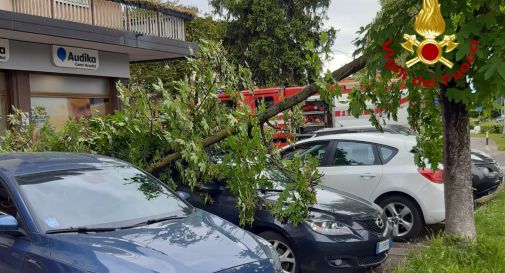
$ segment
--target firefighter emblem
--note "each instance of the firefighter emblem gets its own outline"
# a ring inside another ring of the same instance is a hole
[[[438,37],[445,32],[446,25],[441,10],[440,5],[438,0],[423,0],[423,5],[421,10],[415,20],[414,28],[417,33],[425,39],[420,42],[415,35],[404,34],[405,42],[401,44],[403,48],[412,53],[416,53],[416,57],[406,62],[407,67],[411,67],[419,62],[421,62],[427,65],[433,65],[440,62],[450,68],[452,68],[454,64],[442,55],[448,53],[454,50],[459,45],[455,41],[457,35],[445,35],[442,41],[437,40]]]

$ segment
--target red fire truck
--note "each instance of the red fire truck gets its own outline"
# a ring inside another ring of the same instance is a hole
[[[328,105],[321,101],[319,94],[315,94],[307,99],[302,107],[302,113],[304,117],[304,124],[298,130],[297,134],[298,138],[312,137],[312,133],[320,129],[327,128],[370,124],[368,120],[370,113],[364,113],[358,120],[349,114],[347,96],[350,91],[359,84],[351,78],[347,78],[338,83],[341,88],[342,95],[335,99],[332,105]],[[252,91],[246,90],[242,92],[244,104],[255,110],[263,101],[267,106],[277,104],[303,90],[304,86],[299,87],[275,88],[269,88],[259,89]],[[286,125],[284,122],[282,114],[278,114],[277,118],[271,120],[271,124],[277,128],[274,137],[274,141],[278,142],[280,146],[285,145],[289,135],[284,129]],[[399,112],[399,123],[406,123],[407,119],[407,103],[406,94],[401,101],[401,108]],[[218,98],[230,107],[236,107],[228,94],[219,94]],[[381,112],[377,108],[377,112]]]

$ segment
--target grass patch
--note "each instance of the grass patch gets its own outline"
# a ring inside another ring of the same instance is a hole
[[[498,150],[503,151],[505,151],[505,138],[500,135],[502,134],[490,134],[489,137],[497,143]],[[471,137],[478,138],[484,138],[487,136],[484,134],[471,134]]]
[[[395,270],[395,273],[501,273],[505,273],[505,191],[502,191],[492,200],[487,203],[480,209],[476,213],[477,245],[468,247],[463,249],[455,242],[443,237],[437,237],[431,240],[427,247],[424,249],[411,253],[405,263]]]

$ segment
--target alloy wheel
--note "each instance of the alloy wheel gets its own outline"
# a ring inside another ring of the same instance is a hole
[[[404,236],[409,233],[414,225],[414,217],[412,213],[411,209],[404,204],[400,203],[390,203],[384,207],[384,211],[387,217],[393,225],[393,237],[400,237]]]
[[[278,254],[280,260],[283,273],[294,273],[296,268],[296,263],[294,253],[289,246],[282,242],[277,240],[269,240],[269,241]]]

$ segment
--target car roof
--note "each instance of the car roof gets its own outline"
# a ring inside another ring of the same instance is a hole
[[[313,133],[314,136],[319,136],[335,134],[354,133],[367,131],[368,132],[380,132],[375,127],[371,126],[349,126],[351,127],[330,128],[326,128],[318,130]],[[388,129],[385,126],[384,129]]]
[[[324,135],[302,140],[295,144],[300,144],[317,141],[324,140],[349,140],[367,142],[375,143],[395,147],[400,147],[404,145],[412,147],[416,145],[416,137],[412,136],[406,136],[399,134],[368,133],[344,133],[342,134]]]
[[[109,166],[122,166],[127,165],[125,162],[115,159],[103,156],[78,153],[45,152],[44,152],[42,153],[8,153],[0,154],[0,172],[9,176],[21,176],[49,172],[66,170],[90,168]]]
[[[369,130],[378,131],[378,130],[375,126],[371,125],[358,125],[354,126],[347,126],[331,128],[327,128],[321,129],[315,132],[316,134],[320,133],[333,132],[347,131],[360,130]],[[400,124],[387,124],[382,126],[384,128],[382,129],[403,127],[408,128],[407,126]]]
[[[364,129],[375,128],[374,126],[370,125],[360,125],[362,126],[356,125],[358,126],[347,126],[331,128],[327,128],[321,129],[317,131],[316,132],[316,133],[320,132],[337,131],[344,130],[342,131],[349,130],[353,130]]]

